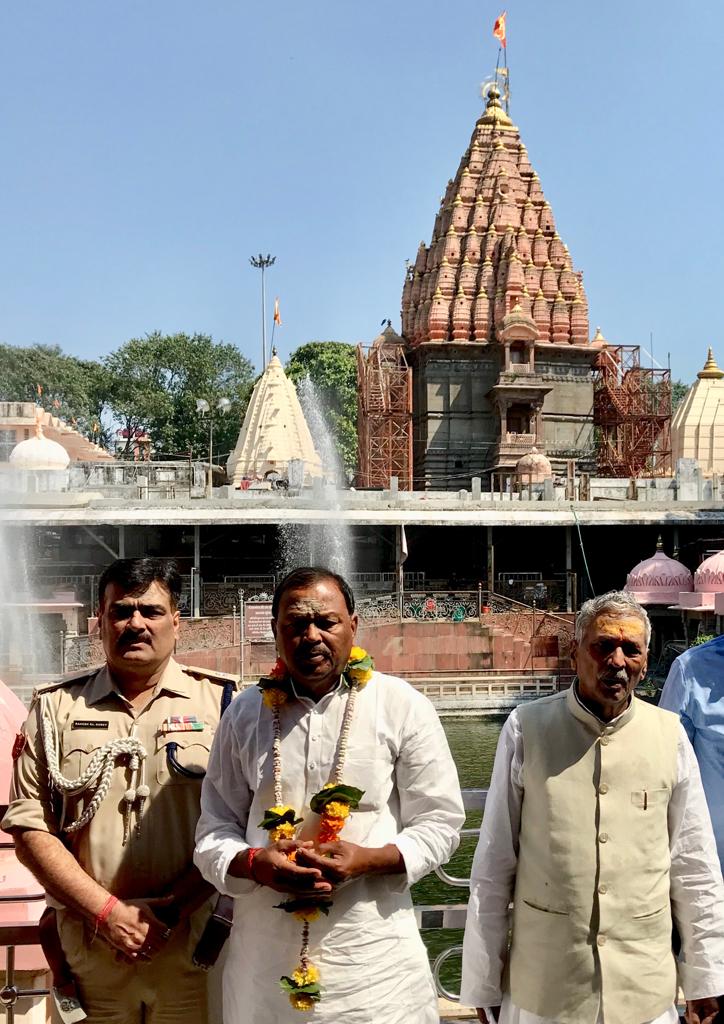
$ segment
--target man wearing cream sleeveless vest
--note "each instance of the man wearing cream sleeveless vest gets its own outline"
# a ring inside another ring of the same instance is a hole
[[[569,690],[515,709],[502,729],[479,842],[471,874],[471,891],[464,945],[461,1001],[476,1007],[480,1022],[503,1024],[677,1024],[677,982],[683,987],[689,1024],[713,1024],[724,987],[724,885],[696,760],[678,717],[637,699],[633,691],[646,675],[650,625],[646,611],[626,592],[612,592],[584,603],[577,618],[572,656],[578,677]],[[672,922],[682,938],[678,961],[672,951]]]

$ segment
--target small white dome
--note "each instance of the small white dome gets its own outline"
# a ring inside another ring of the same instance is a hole
[[[57,442],[43,436],[36,436],[19,442],[12,450],[9,457],[9,462],[15,469],[36,471],[45,470],[66,470],[70,461],[68,453],[62,445]]]

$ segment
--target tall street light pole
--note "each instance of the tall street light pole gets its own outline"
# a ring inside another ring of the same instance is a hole
[[[276,261],[276,257],[269,254],[265,256],[259,252],[258,256],[251,257],[249,261],[252,266],[261,270],[262,331],[262,361],[261,372],[263,373],[267,366],[266,325],[265,279],[265,270],[273,265]]]
[[[208,416],[209,432],[209,457],[206,490],[206,497],[210,499],[213,495],[213,472],[212,468],[213,460],[213,427],[214,413],[208,401],[204,399],[196,399],[196,410],[203,418]],[[216,411],[223,416],[231,407],[231,401],[225,397],[220,397],[216,404]]]

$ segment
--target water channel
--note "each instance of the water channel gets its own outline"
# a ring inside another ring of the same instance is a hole
[[[488,788],[492,771],[497,742],[505,718],[488,718],[482,719],[443,719],[443,725],[457,767],[461,788]],[[433,874],[413,886],[413,898],[416,904],[444,904],[463,903],[467,901],[467,890],[462,888],[454,889],[446,885]],[[433,929],[424,931],[423,936],[432,959],[444,949],[462,941],[462,930]],[[448,868],[450,874],[459,877],[468,877],[477,839],[473,837],[463,839]],[[460,960],[454,957],[445,964],[441,979],[450,990],[458,992],[460,981]],[[466,827],[479,827],[481,819],[480,811],[467,814]]]

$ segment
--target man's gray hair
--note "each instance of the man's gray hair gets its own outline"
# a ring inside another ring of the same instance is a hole
[[[649,617],[644,607],[638,603],[632,594],[626,591],[610,591],[602,595],[586,601],[581,607],[577,615],[575,623],[575,641],[580,645],[589,626],[600,614],[605,613],[620,616],[636,616],[644,624],[646,649],[648,649],[651,637],[651,625]]]

